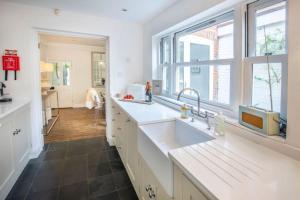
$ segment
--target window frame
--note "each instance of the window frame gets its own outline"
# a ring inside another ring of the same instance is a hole
[[[230,9],[222,14],[212,17],[207,20],[195,24],[191,26],[187,26],[174,32],[162,36],[158,38],[159,48],[159,57],[158,62],[160,77],[163,81],[163,67],[167,66],[171,68],[170,73],[171,73],[169,83],[170,87],[170,91],[163,91],[161,95],[176,99],[178,94],[176,91],[176,68],[178,67],[191,66],[195,65],[199,66],[208,65],[230,65],[230,77],[234,77],[235,63],[235,52],[234,48],[235,44],[235,39],[233,39],[233,57],[226,59],[218,59],[202,61],[182,62],[176,62],[176,50],[177,46],[176,41],[176,36],[178,37],[192,32],[199,31],[212,26],[231,20],[233,21],[233,38],[235,38],[235,18],[234,9]],[[230,80],[230,85],[229,104],[217,103],[219,102],[201,99],[201,103],[204,103],[208,107],[212,107],[219,108],[232,111],[234,106],[235,99],[231,98],[233,97],[232,93],[234,93],[234,81]],[[162,44],[162,40],[167,37],[169,37],[171,42],[170,45],[171,49],[170,50],[171,56],[170,54],[171,64],[163,64],[162,61],[163,57],[162,52],[163,49]],[[188,103],[195,105],[197,100],[194,96],[183,95],[183,99]]]
[[[247,11],[246,9],[247,14],[246,25],[247,23],[246,30],[247,34],[246,41],[247,46],[246,48],[247,54],[244,60],[244,99],[244,105],[252,105],[253,81],[253,72],[252,68],[254,64],[280,63],[281,63],[282,74],[281,87],[281,94],[280,113],[286,120],[287,114],[287,96],[288,62],[288,38],[287,34],[288,22],[287,20],[288,6],[287,7],[288,1],[286,0],[259,0],[254,2],[247,5]],[[255,15],[256,11],[279,3],[282,2],[286,2],[286,12],[285,37],[286,41],[285,45],[286,49],[286,53],[284,54],[258,56],[256,56],[256,25],[255,20],[256,22]]]

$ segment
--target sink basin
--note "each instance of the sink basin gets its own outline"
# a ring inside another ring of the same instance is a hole
[[[201,130],[196,128],[181,120],[178,119],[173,121],[144,125],[139,127],[138,140],[138,150],[145,161],[167,193],[172,197],[173,195],[173,168],[171,160],[169,159],[168,152],[174,149],[195,144],[204,142],[215,139]]]

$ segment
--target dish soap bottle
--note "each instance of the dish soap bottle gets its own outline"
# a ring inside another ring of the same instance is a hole
[[[215,117],[215,131],[214,131],[216,135],[220,135],[221,136],[225,135],[225,117],[222,112],[218,112],[220,113]]]
[[[187,105],[185,104],[184,103],[182,107],[181,105],[180,111],[181,109],[181,118],[183,119],[187,119],[188,117],[188,111],[189,109]]]
[[[145,101],[148,102],[152,102],[152,90],[151,92],[152,88],[151,85],[149,81],[147,81],[145,89],[145,98],[146,96]]]

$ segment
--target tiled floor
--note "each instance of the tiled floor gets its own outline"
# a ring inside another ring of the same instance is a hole
[[[108,145],[105,137],[98,137],[96,138],[65,142],[48,143],[45,147],[39,158],[30,161],[24,170],[17,182],[8,196],[7,200],[54,200],[58,199],[71,200],[83,200],[87,199],[110,200],[134,200],[138,199],[135,193],[128,176],[117,152],[115,148]]]

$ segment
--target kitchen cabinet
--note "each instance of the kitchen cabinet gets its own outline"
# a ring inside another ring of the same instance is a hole
[[[175,164],[174,166],[174,200],[208,200],[204,194],[196,187],[194,185],[184,174]]]
[[[139,157],[138,159],[137,144],[137,127],[135,123],[129,118],[126,121],[127,142],[127,153],[126,168],[128,169],[128,173],[130,178],[133,183],[134,186],[138,191],[137,176],[138,163]]]
[[[166,194],[164,190],[160,185],[158,181],[138,152],[137,141],[138,126],[136,122],[131,119],[116,103],[112,102],[112,134],[115,141],[116,147],[119,154],[135,190],[139,199],[146,200],[170,200],[171,198]]]
[[[141,174],[142,178],[141,187],[141,198],[139,199],[146,200],[171,200],[171,199],[166,193],[153,173],[144,160],[141,157],[141,169],[142,173]]]
[[[0,144],[1,148],[0,155],[0,200],[5,199],[14,184],[21,173],[25,167],[29,160],[30,146],[30,135],[31,131],[30,114],[30,105],[26,105],[1,119],[0,120]]]
[[[8,184],[9,186],[9,180],[12,178],[14,171],[13,151],[12,144],[12,133],[13,121],[10,117],[3,120],[0,120],[0,143],[1,149],[0,154],[0,199],[4,199],[6,197],[2,195],[1,194],[3,194],[8,193],[9,189]]]

